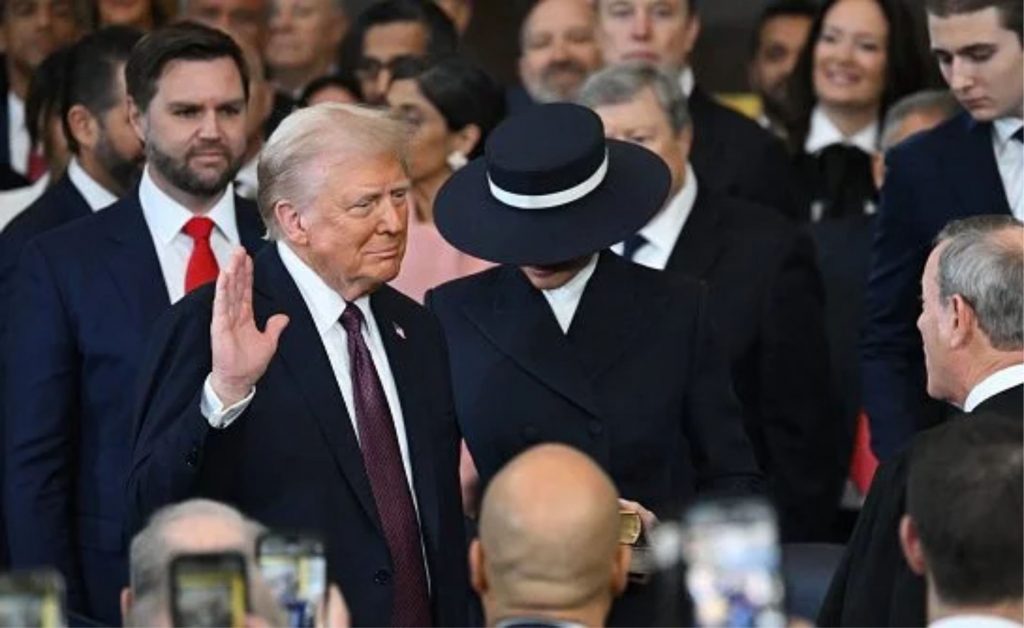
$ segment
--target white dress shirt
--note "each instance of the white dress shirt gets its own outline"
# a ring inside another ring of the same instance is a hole
[[[346,332],[338,320],[348,304],[330,287],[284,243],[278,242],[276,246],[283,264],[297,286],[319,334],[346,407],[357,441],[359,436]],[[392,416],[406,478],[415,504],[416,498],[412,482],[412,471],[403,413],[399,396],[381,334],[371,308],[369,295],[352,302],[362,312],[365,324],[362,330],[363,338],[369,350]],[[201,401],[201,412],[214,429],[226,429],[248,406],[256,392],[255,386],[246,398],[225,409],[214,391],[208,375]]]
[[[972,614],[964,614],[943,618],[930,623],[927,628],[1021,628],[1021,623],[990,615]]]
[[[964,411],[970,413],[986,400],[1014,387],[1024,384],[1024,364],[1017,364],[1000,370],[993,373],[977,384],[970,392],[964,402]]]
[[[681,71],[679,78],[679,85],[684,95],[689,98],[693,90],[695,83],[695,78],[691,67],[687,66]]]
[[[9,190],[0,191],[0,229],[3,228],[45,193],[50,181],[49,173],[46,173],[35,182],[30,185]]]
[[[68,166],[67,174],[72,183],[84,199],[93,212],[97,211],[112,204],[118,200],[116,196],[110,192],[88,174],[81,166],[76,157],[72,158]]]
[[[1024,122],[1021,118],[1011,117],[1005,117],[994,121],[992,128],[993,147],[1000,176],[1002,180],[1012,214],[1019,220],[1024,220],[1024,144],[1012,139],[1012,135],[1024,126]]]
[[[879,128],[877,120],[850,136],[845,136],[830,119],[819,105],[814,108],[811,116],[809,130],[804,149],[807,154],[814,154],[833,144],[844,144],[858,148],[869,155],[877,152]]]
[[[28,167],[28,155],[31,147],[30,140],[25,120],[25,103],[12,91],[8,91],[7,97],[8,101],[8,144],[9,148],[10,168],[21,175],[27,175]]]
[[[185,295],[185,279],[189,259],[193,250],[194,240],[182,231],[186,223],[196,215],[159,189],[150,176],[150,171],[147,165],[140,184],[139,193],[142,210],[154,244],[171,303],[175,303]],[[239,246],[240,240],[236,222],[233,187],[229,184],[219,200],[205,215],[216,223],[209,240],[219,267],[223,268],[235,247]]]
[[[567,334],[587,284],[595,271],[599,255],[594,254],[586,266],[567,282],[560,287],[541,291],[547,301],[563,333]]]
[[[648,241],[634,253],[632,261],[652,269],[664,270],[688,218],[691,213],[698,194],[698,186],[696,177],[691,166],[687,163],[684,186],[639,232]],[[624,242],[611,246],[613,252],[621,256],[624,248]]]

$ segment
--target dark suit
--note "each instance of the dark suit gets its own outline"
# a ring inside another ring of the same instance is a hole
[[[10,301],[11,284],[17,263],[24,246],[33,237],[67,222],[92,214],[89,206],[68,177],[64,176],[24,211],[13,219],[0,233],[0,340],[4,337],[6,326],[6,311]],[[2,564],[7,565],[7,547],[6,516],[0,518],[0,545],[2,549]],[[4,421],[0,420],[0,451],[3,451],[3,437]],[[0,465],[0,486],[5,486],[3,465]],[[4,381],[2,356],[0,356],[0,382]]]
[[[715,325],[729,361],[733,385],[743,408],[744,423],[761,468],[765,471],[781,515],[784,540],[805,542],[826,538],[846,471],[845,459],[839,454],[840,426],[829,377],[829,354],[824,325],[824,295],[811,240],[783,218],[762,207],[719,195],[702,187],[665,268],[706,282],[709,288],[709,316]]]
[[[781,141],[754,121],[716,102],[698,86],[695,86],[688,100],[692,120],[693,138],[690,160],[701,180],[715,189],[731,196],[745,199],[777,210],[795,220],[805,220],[805,208],[795,187],[795,175],[789,158]]]
[[[144,344],[158,316],[171,305],[156,253],[136,192],[96,214],[44,234],[26,245],[14,282],[5,347],[5,412],[7,428],[7,509],[13,566],[53,565],[65,575],[70,609],[109,623],[119,622],[118,592],[126,582],[123,526],[125,514],[124,487],[130,460],[131,385],[136,378]],[[262,225],[253,205],[236,198],[237,227],[243,244],[252,250],[261,244]]]
[[[583,294],[568,334],[563,334],[544,296],[515,267],[503,266],[445,284],[427,294],[426,301],[442,322],[449,348],[457,414],[484,487],[507,461],[534,443],[563,442],[588,454],[612,477],[622,497],[637,501],[664,518],[676,517],[697,492],[720,490],[745,491],[757,484],[758,469],[739,418],[740,410],[731,390],[727,368],[710,329],[705,291],[691,280],[633,265],[603,251]],[[650,590],[633,587],[615,604],[612,620],[634,625],[650,624],[659,612]]]
[[[817,619],[818,626],[923,626],[927,624],[925,580],[910,570],[902,553],[898,533],[899,523],[906,509],[905,497],[912,446],[905,449],[879,467],[864,505]],[[992,397],[981,403],[971,414],[987,415],[975,418],[969,415],[957,420],[984,420],[993,416],[1019,421],[1024,411],[1024,386],[1017,386]]]
[[[256,258],[252,309],[260,327],[272,314],[285,312],[291,320],[249,406],[227,430],[212,430],[200,411],[201,389],[211,367],[210,329],[213,288],[198,291],[173,308],[154,334],[143,371],[132,468],[128,488],[134,530],[140,528],[148,514],[160,506],[198,495],[230,503],[271,528],[319,530],[326,542],[329,577],[344,590],[354,624],[383,626],[390,622],[393,586],[391,561],[355,432],[319,334],[299,291],[274,248],[270,246]],[[437,322],[419,305],[385,285],[369,297],[399,394],[405,423],[432,596],[434,625],[465,625],[468,584],[458,471],[460,438],[454,415],[443,337]]]
[[[914,136],[889,151],[887,158],[887,171],[876,227],[865,308],[866,321],[860,345],[864,387],[864,404],[871,421],[873,451],[882,460],[889,458],[907,443],[915,432],[937,421],[942,414],[926,397],[922,341],[915,322],[920,313],[920,278],[935,235],[951,220],[984,214],[1010,214],[1010,209],[994,156],[990,124],[977,123],[965,112],[931,130]]]

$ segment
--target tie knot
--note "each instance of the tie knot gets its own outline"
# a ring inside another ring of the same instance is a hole
[[[638,233],[636,233],[625,240],[623,244],[623,251],[622,256],[627,260],[632,261],[637,252],[642,248],[649,243],[648,239],[644,236]]]
[[[363,315],[358,306],[353,303],[348,303],[339,320],[342,326],[345,330],[347,334],[359,334],[363,319]]]
[[[1012,134],[1011,138],[1016,141],[1024,143],[1024,127],[1020,127]]]
[[[215,224],[209,217],[192,217],[184,226],[183,231],[189,236],[195,240],[208,240]]]

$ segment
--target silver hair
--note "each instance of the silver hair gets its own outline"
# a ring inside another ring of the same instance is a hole
[[[153,514],[147,526],[135,536],[131,542],[129,556],[130,579],[133,601],[129,616],[124,618],[126,626],[153,626],[160,613],[169,608],[169,595],[170,591],[169,568],[174,557],[181,553],[181,549],[173,546],[165,535],[171,525],[186,519],[202,517],[215,518],[236,523],[240,528],[243,545],[237,549],[244,552],[251,571],[255,562],[255,543],[264,528],[231,507],[221,503],[204,499],[192,499],[180,503],[167,506]]]
[[[909,95],[901,99],[889,108],[884,121],[880,144],[880,148],[883,153],[887,151],[904,138],[898,138],[898,132],[904,120],[912,115],[926,113],[937,114],[944,121],[957,114],[960,109],[958,101],[948,90],[923,90]]]
[[[1015,351],[1024,348],[1024,224],[1011,216],[993,215],[981,215],[951,222],[940,232],[935,241],[936,245],[946,245],[939,255],[937,277],[940,299],[945,302],[954,295],[959,295],[971,305],[977,317],[979,326],[995,349],[1006,351]]]
[[[651,89],[675,132],[680,132],[690,124],[691,118],[686,98],[677,80],[664,71],[652,65],[641,62],[627,62],[608,67],[593,74],[584,82],[577,97],[577,102],[592,109],[602,106],[623,104],[631,101],[643,90],[647,88]]]
[[[259,187],[257,200],[261,216],[268,229],[268,237],[275,240],[282,236],[274,211],[280,202],[288,201],[301,211],[312,205],[322,187],[325,177],[314,180],[315,163],[319,161],[392,154],[398,157],[407,173],[406,151],[409,134],[408,126],[386,111],[358,105],[325,103],[296,110],[282,121],[262,149],[257,168]]]

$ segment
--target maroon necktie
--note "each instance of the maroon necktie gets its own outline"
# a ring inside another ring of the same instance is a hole
[[[394,569],[393,604],[391,619],[393,626],[431,626],[431,614],[419,527],[390,410],[370,353],[361,333],[363,316],[358,306],[349,303],[339,319],[346,332],[356,420],[364,463]]]

